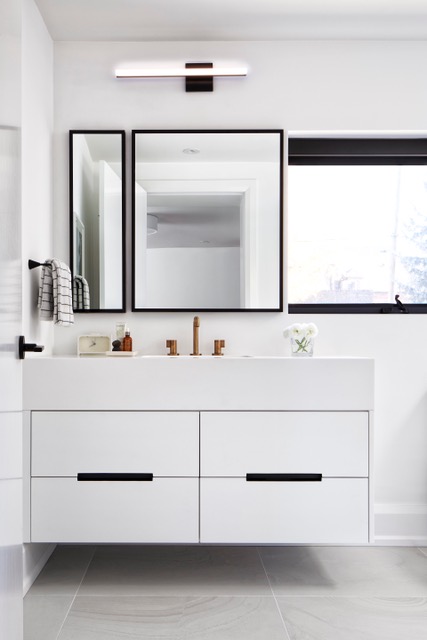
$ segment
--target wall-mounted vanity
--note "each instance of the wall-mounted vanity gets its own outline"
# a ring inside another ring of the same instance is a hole
[[[123,359],[42,358],[24,360],[26,540],[31,542],[238,543],[307,543],[362,544],[373,540],[371,451],[374,374],[374,360],[362,358],[170,358],[166,356]]]

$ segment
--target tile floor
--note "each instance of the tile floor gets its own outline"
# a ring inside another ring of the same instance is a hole
[[[177,546],[62,546],[58,547],[25,598],[24,604],[25,620],[24,640],[109,640],[113,639],[200,640],[427,640],[427,549],[399,547],[239,547]]]

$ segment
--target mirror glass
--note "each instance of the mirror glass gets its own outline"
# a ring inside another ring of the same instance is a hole
[[[111,311],[125,311],[125,291],[124,280],[125,270],[124,227],[125,205],[125,131],[70,131],[70,263],[73,279],[73,307],[76,312]]]
[[[133,131],[133,310],[243,310],[282,311],[282,181],[283,131],[276,130],[222,131]]]

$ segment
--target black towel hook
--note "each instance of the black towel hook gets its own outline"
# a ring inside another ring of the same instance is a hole
[[[29,259],[28,262],[28,267],[30,270],[43,266],[51,267],[52,265],[48,262],[40,263],[40,262]]]

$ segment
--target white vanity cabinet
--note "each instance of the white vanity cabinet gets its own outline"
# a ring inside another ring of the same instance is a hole
[[[130,358],[42,358],[29,358],[24,362],[25,448],[25,537],[27,542],[266,544],[363,544],[372,541],[372,430],[374,375],[374,360],[365,358]]]
[[[197,413],[183,412],[133,412],[71,411],[57,412],[33,411],[31,419],[32,446],[31,467],[31,541],[37,542],[198,542],[199,448],[199,418]]]
[[[201,414],[201,525],[200,540],[207,543],[364,543],[368,542],[368,448],[369,426],[368,412],[217,412]]]

